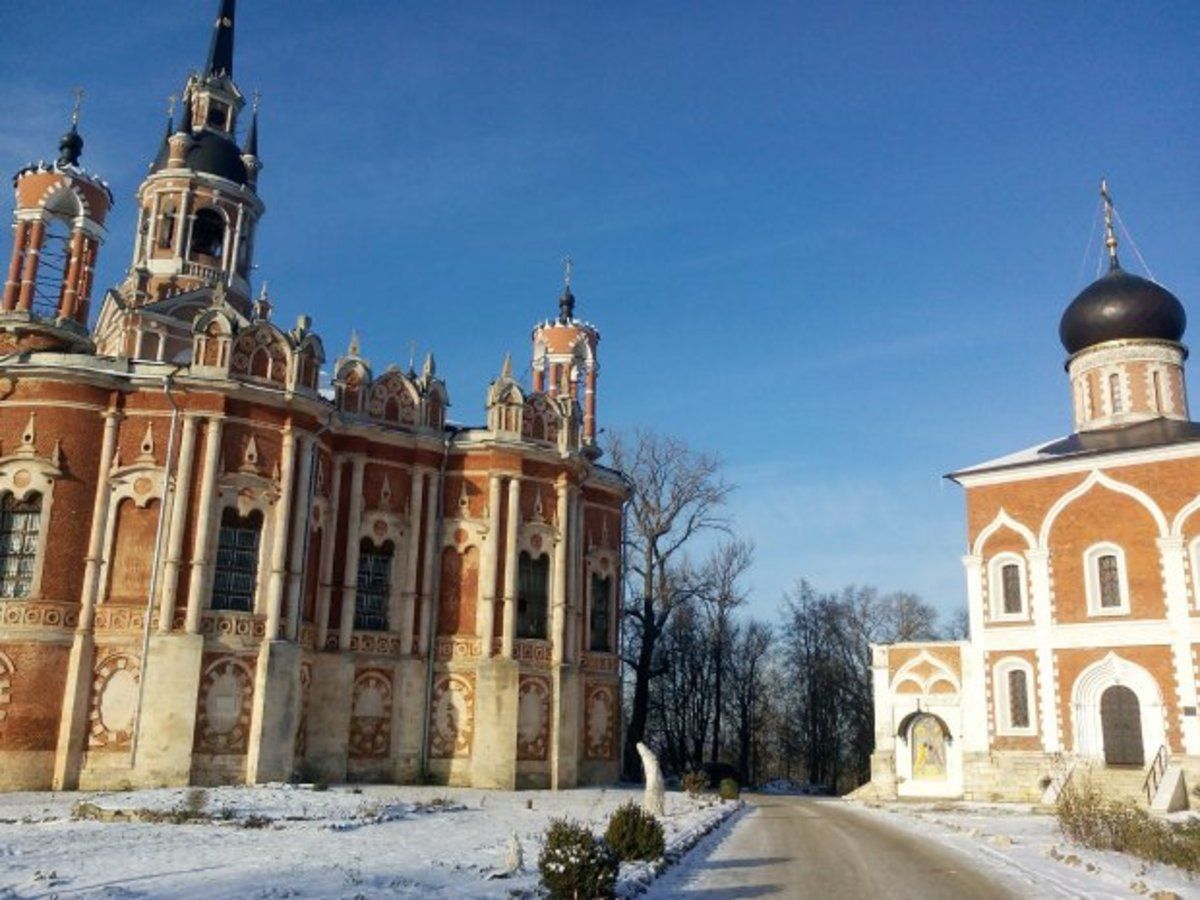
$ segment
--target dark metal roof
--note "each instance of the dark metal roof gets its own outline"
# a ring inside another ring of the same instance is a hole
[[[184,159],[184,166],[198,172],[215,175],[242,185],[248,184],[248,176],[245,164],[241,157],[241,151],[233,141],[217,133],[207,130],[192,133],[192,139]],[[150,170],[156,172],[165,167],[166,159],[161,152]]]
[[[1110,341],[1134,339],[1151,339],[1180,342],[1186,327],[1186,314],[1182,303],[1171,293],[1156,283],[1125,272],[1114,263],[1112,270],[1084,289],[1069,305],[1060,322],[1060,339],[1068,353],[1073,354],[1088,347]]]
[[[1122,426],[1116,426],[1076,433],[1013,455],[951,473],[946,477],[958,481],[961,476],[1020,468],[1074,458],[1200,442],[1200,423],[1162,418]]]

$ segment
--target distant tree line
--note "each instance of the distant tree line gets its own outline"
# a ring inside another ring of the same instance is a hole
[[[743,614],[747,596],[744,579],[753,561],[754,544],[735,534],[724,507],[732,488],[723,478],[720,461],[673,438],[639,431],[612,443],[613,462],[629,477],[633,489],[625,529],[626,582],[621,651],[626,673],[624,775],[633,780],[641,776],[635,743],[643,740],[657,751],[665,771],[678,774],[701,769],[734,773],[743,784],[758,784],[779,776],[844,793],[869,779],[874,734],[870,644],[966,636],[964,616],[941,628],[937,610],[914,594],[854,585],[824,593],[802,578],[785,596],[780,621],[769,623]],[[706,532],[708,553],[697,562],[689,555]]]

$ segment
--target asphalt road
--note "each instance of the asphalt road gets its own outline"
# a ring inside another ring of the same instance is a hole
[[[774,897],[849,898],[872,900],[887,898],[912,898],[916,900],[1000,900],[1019,896],[984,873],[972,868],[968,859],[952,850],[890,826],[839,801],[798,797],[755,796],[748,799],[751,806],[719,841],[692,851],[705,854],[699,859],[689,858],[679,871],[668,873],[654,888],[653,897],[739,898]]]

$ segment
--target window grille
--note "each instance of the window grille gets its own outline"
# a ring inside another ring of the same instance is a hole
[[[211,609],[247,612],[253,611],[256,590],[262,522],[261,514],[256,511],[245,517],[238,516],[234,510],[225,510],[219,531],[217,556],[211,601]]]
[[[543,554],[534,559],[528,553],[522,552],[519,558],[519,577],[517,619],[517,637],[543,639],[547,637],[549,563],[549,557]]]
[[[390,579],[394,545],[389,541],[381,548],[376,548],[374,544],[364,540],[361,545],[358,567],[354,626],[356,630],[387,631],[389,626],[388,611],[390,592]]]
[[[611,579],[593,574],[591,580],[591,605],[589,650],[596,652],[611,652],[610,631],[611,603]]]
[[[1022,594],[1020,580],[1020,567],[1015,564],[1006,564],[1001,568],[1003,596],[1003,610],[1005,614],[1019,614],[1023,611]]]
[[[18,501],[9,493],[0,504],[0,597],[7,598],[27,597],[31,594],[40,532],[40,522],[42,501],[40,495],[34,494],[22,501]]]
[[[1027,673],[1020,669],[1011,669],[1007,675],[1008,683],[1009,725],[1014,728],[1028,728],[1030,724],[1030,717]]]
[[[1105,608],[1114,608],[1122,606],[1122,601],[1118,561],[1116,555],[1107,554],[1099,557],[1097,561],[1099,578],[1100,594],[1100,607]]]

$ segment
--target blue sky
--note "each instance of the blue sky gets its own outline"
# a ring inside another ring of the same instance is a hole
[[[563,254],[575,257],[578,312],[601,327],[600,420],[606,429],[657,428],[725,458],[740,530],[757,542],[753,611],[771,617],[783,590],[801,575],[829,589],[851,581],[916,591],[948,611],[963,602],[964,517],[961,490],[938,479],[943,473],[1068,431],[1071,411],[1056,328],[1062,309],[1095,272],[1097,240],[1083,263],[1103,172],[1152,272],[1195,312],[1200,290],[1200,6],[1188,3],[746,3],[410,3],[241,0],[235,76],[245,91],[261,89],[264,219],[256,259],[281,319],[311,312],[332,361],[356,326],[376,367],[434,349],[459,421],[480,422],[485,389],[507,350],[527,359],[530,325],[554,311]],[[84,163],[110,180],[118,198],[97,284],[117,282],[132,251],[133,193],[160,139],[167,98],[203,60],[216,1],[126,0],[8,0],[0,47],[0,168],[54,154],[76,84],[86,88]]]

